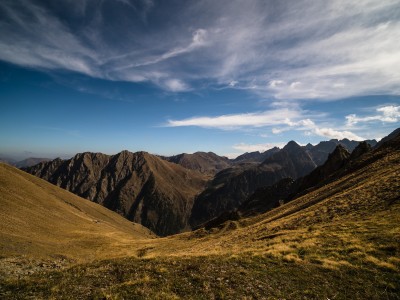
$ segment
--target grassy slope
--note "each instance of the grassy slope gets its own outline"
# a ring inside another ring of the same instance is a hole
[[[39,269],[33,266],[18,280],[9,275],[4,281],[2,293],[4,297],[26,296],[68,298],[86,297],[117,299],[128,298],[174,299],[178,298],[229,299],[371,299],[400,299],[400,168],[400,151],[395,148],[372,157],[366,166],[360,161],[360,167],[353,172],[296,200],[258,217],[228,223],[209,232],[202,230],[161,239],[139,240],[132,249],[131,255],[124,258],[99,261],[87,264],[80,264],[60,270]]]
[[[102,258],[123,256],[128,253],[137,240],[150,237],[150,232],[140,225],[131,223],[117,214],[99,205],[83,199],[44,181],[10,166],[0,163],[0,252],[3,257],[15,255],[26,255],[34,257],[45,257],[57,255],[79,261],[85,261]]]

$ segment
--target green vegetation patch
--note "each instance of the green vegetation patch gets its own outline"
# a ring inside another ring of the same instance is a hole
[[[0,290],[1,299],[30,298],[85,299],[235,299],[378,299],[400,299],[400,273],[388,269],[375,270],[368,265],[355,267],[343,266],[336,268],[327,268],[319,264],[307,262],[295,262],[264,255],[254,255],[249,254],[237,256],[216,256],[181,258],[165,258],[145,259],[129,258],[101,261],[95,263],[75,266],[64,270],[46,271],[28,276],[3,280]]]

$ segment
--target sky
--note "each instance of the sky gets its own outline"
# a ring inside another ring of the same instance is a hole
[[[56,1],[20,0],[0,0],[0,156],[21,159],[27,157],[70,157],[76,153],[87,151],[114,154],[123,150],[148,152],[163,155],[209,151],[230,157],[246,152],[266,150],[275,146],[282,147],[291,139],[303,145],[324,140],[348,138],[352,140],[381,139],[400,125],[400,2],[396,0],[325,1],[303,0],[217,0],[60,0]]]

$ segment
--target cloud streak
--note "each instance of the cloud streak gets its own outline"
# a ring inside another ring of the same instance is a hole
[[[163,126],[170,127],[194,127],[211,128],[223,130],[240,130],[248,128],[266,128],[271,127],[272,134],[279,134],[288,131],[301,131],[308,135],[314,135],[331,139],[342,139],[346,138],[352,140],[364,140],[366,139],[348,130],[339,130],[318,125],[308,117],[306,112],[296,109],[283,108],[281,109],[276,109],[260,112],[241,114],[236,114],[215,116],[211,117],[209,116],[193,117],[180,120],[170,120]],[[393,116],[394,114],[390,107],[382,109],[387,114]],[[256,149],[264,147],[268,144],[257,144]],[[237,150],[242,150],[236,147]]]
[[[352,126],[359,123],[381,122],[384,123],[393,123],[400,122],[400,106],[390,105],[389,106],[385,106],[377,108],[376,110],[376,114],[367,116],[359,117],[355,114],[353,114],[346,116],[347,124],[348,126]]]
[[[237,129],[247,127],[262,127],[275,125],[288,124],[292,123],[291,119],[296,119],[300,117],[299,111],[286,108],[281,109],[271,110],[268,111],[251,113],[239,114],[224,115],[212,117],[207,116],[195,117],[179,120],[169,120],[165,126],[170,127],[179,127],[194,126],[206,128],[228,129]]]

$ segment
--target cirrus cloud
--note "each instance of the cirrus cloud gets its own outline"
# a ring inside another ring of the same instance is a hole
[[[353,2],[334,0],[327,2],[317,2],[310,0],[295,0],[281,2],[257,0],[241,1],[235,0],[174,2],[142,0],[128,0],[106,1],[84,0],[80,1],[60,0],[55,6],[52,2],[38,1],[6,0],[0,2],[0,60],[37,69],[73,71],[97,78],[135,82],[150,82],[167,91],[178,92],[200,89],[205,87],[245,89],[252,93],[282,99],[337,99],[359,95],[383,94],[400,95],[400,78],[395,67],[400,64],[400,21],[399,17],[400,3],[396,0],[369,0]],[[61,11],[69,12],[68,18]]]

